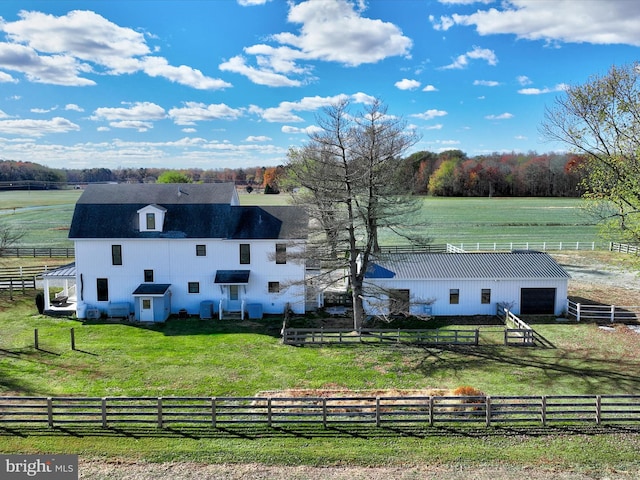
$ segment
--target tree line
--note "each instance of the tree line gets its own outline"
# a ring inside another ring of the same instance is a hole
[[[584,170],[577,168],[583,164],[582,158],[574,155],[551,153],[499,153],[470,157],[460,150],[450,150],[442,152],[419,151],[398,160],[393,181],[408,194],[442,196],[524,196],[577,197],[584,193],[582,186]],[[124,168],[54,169],[36,163],[7,160],[0,160],[0,189],[33,188],[56,188],[61,185],[79,185],[98,182],[154,183],[165,178],[178,178],[182,182],[210,183],[217,182],[230,182],[253,189],[264,189],[265,193],[276,193],[287,188],[283,179],[287,177],[288,166],[243,168],[203,169]]]

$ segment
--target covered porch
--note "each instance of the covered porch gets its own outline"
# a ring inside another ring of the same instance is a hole
[[[44,273],[42,275],[44,287],[44,314],[53,316],[58,315],[71,315],[76,313],[77,306],[76,283],[76,268],[75,262]],[[52,298],[52,289],[56,290],[55,294]],[[61,290],[57,290],[61,287]]]

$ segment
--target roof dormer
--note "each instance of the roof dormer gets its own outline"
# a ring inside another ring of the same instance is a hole
[[[138,224],[140,232],[162,232],[163,228],[165,215],[167,210],[165,208],[158,205],[152,204],[153,205],[148,205],[138,210]]]

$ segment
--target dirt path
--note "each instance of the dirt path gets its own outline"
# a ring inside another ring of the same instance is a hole
[[[626,480],[638,478],[640,471],[630,472],[602,472],[591,474],[513,467],[489,467],[465,468],[436,465],[367,468],[363,467],[330,467],[324,468],[300,466],[294,467],[277,467],[254,464],[232,465],[205,465],[193,463],[164,463],[158,464],[136,463],[80,462],[79,469],[81,479],[104,480],[153,480],[160,479],[183,480],[345,480],[518,480],[525,478],[529,480]]]

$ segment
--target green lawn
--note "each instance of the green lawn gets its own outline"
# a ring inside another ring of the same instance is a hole
[[[31,296],[10,303],[5,295],[0,301],[0,393],[24,395],[155,396],[188,395],[198,396],[253,395],[260,391],[289,388],[405,388],[473,386],[491,395],[638,393],[640,382],[637,335],[621,329],[609,333],[591,325],[544,323],[534,328],[556,347],[547,349],[506,347],[494,343],[476,348],[447,349],[406,347],[294,347],[282,345],[278,338],[279,320],[243,323],[175,319],[154,329],[118,324],[83,324],[72,319],[38,316]],[[480,465],[512,465],[591,472],[638,468],[637,451],[640,446],[639,427],[508,427],[411,427],[398,429],[350,426],[329,428],[297,426],[277,428],[244,425],[222,429],[178,427],[162,430],[144,426],[107,430],[94,427],[71,426],[52,430],[42,427],[0,428],[1,452],[79,453],[84,459],[134,460],[154,462],[189,461],[208,463],[259,463],[279,465],[411,465],[442,463],[468,468]],[[70,349],[69,328],[75,328],[77,352]],[[33,349],[33,328],[39,329],[40,351]],[[497,333],[489,331],[482,334],[491,337]]]

